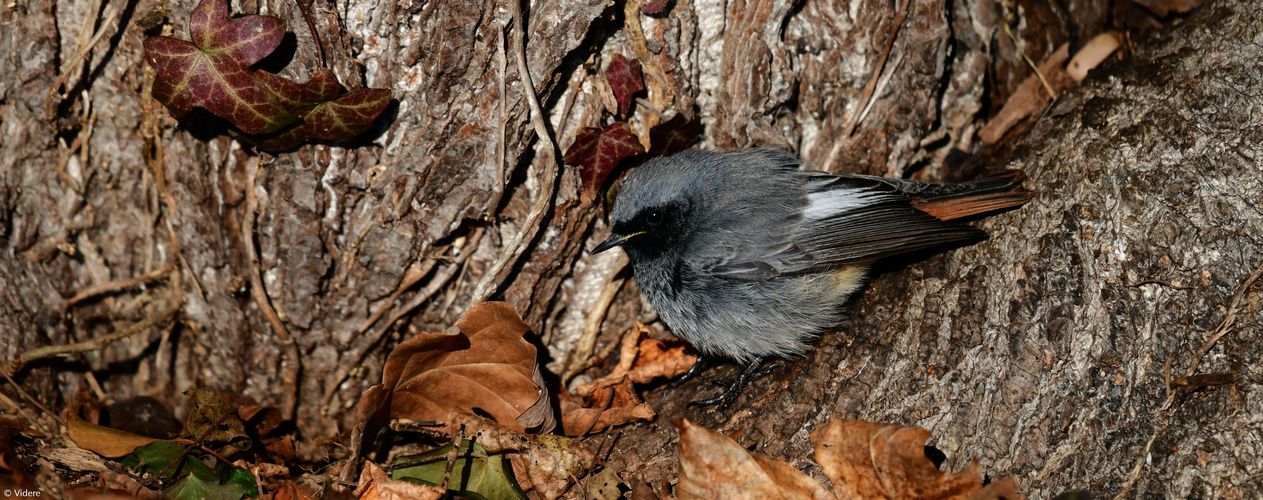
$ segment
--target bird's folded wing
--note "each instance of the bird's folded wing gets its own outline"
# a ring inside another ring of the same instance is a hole
[[[702,250],[702,269],[715,276],[742,281],[760,281],[782,276],[822,270],[852,263],[864,262],[950,243],[980,240],[986,236],[983,231],[964,225],[943,221],[913,207],[910,198],[899,190],[899,181],[867,176],[838,176],[816,172],[801,172],[807,176],[808,203],[797,218],[788,217],[783,225],[769,226],[759,238],[717,238],[713,240],[734,241],[733,245]]]

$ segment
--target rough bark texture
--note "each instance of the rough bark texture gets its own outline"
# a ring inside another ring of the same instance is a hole
[[[1062,99],[1075,111],[1043,121],[1008,166],[1027,172],[1039,196],[1023,209],[984,221],[992,239],[879,275],[853,307],[853,319],[840,332],[821,337],[814,352],[751,388],[729,416],[683,407],[683,401],[716,390],[708,384],[690,385],[660,404],[663,416],[686,416],[723,432],[741,431],[739,442],[816,472],[807,435],[831,416],[923,426],[932,432],[952,471],[976,459],[990,478],[1014,476],[1032,498],[1048,498],[1068,488],[1137,497],[1259,498],[1263,450],[1257,422],[1263,411],[1260,300],[1257,286],[1242,297],[1236,326],[1201,360],[1196,373],[1231,372],[1239,377],[1236,383],[1196,392],[1165,410],[1164,364],[1171,358],[1172,380],[1184,375],[1209,333],[1225,319],[1233,293],[1263,261],[1263,104],[1259,61],[1263,17],[1241,4],[1221,2],[1209,7]],[[626,431],[611,456],[651,481],[675,475],[673,449],[659,444],[674,428],[664,419]]]
[[[556,181],[557,194],[523,254],[498,276],[499,297],[511,302],[540,336],[550,371],[560,373],[619,257],[615,251],[590,258],[581,252],[606,235],[601,207],[581,203],[574,168],[546,180],[515,60],[510,2],[401,1],[314,2],[310,8],[329,63],[345,86],[391,88],[398,102],[377,132],[353,148],[314,145],[276,156],[254,153],[204,121],[177,122],[147,94],[154,72],[143,62],[141,18],[165,8],[176,35],[184,35],[193,1],[85,1],[4,3],[0,10],[0,355],[6,360],[31,348],[101,337],[179,305],[177,319],[68,361],[41,361],[18,373],[18,382],[54,409],[98,380],[110,398],[147,394],[179,407],[183,390],[201,386],[269,405],[296,404],[300,434],[313,442],[344,431],[361,391],[379,380],[385,354],[412,330],[442,331],[459,317],[479,280],[522,226],[533,200]],[[1259,17],[1246,2],[1218,2],[1125,61],[1094,86],[1064,99],[1044,122],[1009,166],[1027,171],[1041,196],[1022,210],[985,222],[994,239],[880,275],[854,306],[855,320],[806,358],[755,386],[730,417],[681,407],[702,386],[690,385],[659,404],[660,421],[627,429],[611,458],[621,467],[654,481],[674,475],[669,417],[691,416],[728,431],[745,428],[742,442],[810,469],[806,433],[831,415],[919,424],[933,431],[953,470],[976,458],[991,476],[1014,475],[1037,498],[1071,487],[1122,490],[1152,436],[1152,464],[1141,467],[1133,493],[1257,496],[1259,399],[1257,294],[1246,299],[1239,327],[1210,352],[1200,370],[1237,372],[1241,382],[1193,395],[1169,413],[1156,411],[1163,398],[1162,364],[1172,353],[1182,370],[1205,332],[1221,319],[1234,286],[1260,262]],[[643,134],[659,112],[697,114],[707,126],[703,147],[782,146],[798,152],[812,168],[930,178],[958,175],[953,157],[979,150],[974,133],[1031,71],[1021,53],[1039,62],[1063,43],[1083,41],[1108,26],[1111,1],[1072,1],[1063,8],[1033,1],[871,1],[675,0],[667,13],[627,20],[621,6],[593,0],[525,2],[529,71],[558,145],[564,150],[581,127],[607,123],[601,96],[602,69],[613,52],[644,59],[650,91],[631,122]],[[285,74],[302,81],[316,66],[313,39],[291,1],[233,1],[232,12],[273,14],[287,20],[297,42]],[[610,344],[644,309],[630,280],[606,317],[599,344]],[[297,346],[295,359],[252,297],[263,292]],[[83,289],[145,275],[155,278],[69,304]],[[1153,277],[1196,287],[1124,286]],[[643,26],[644,41],[628,35],[631,20]],[[260,275],[265,290],[250,290],[251,275]],[[300,378],[284,378],[300,360]],[[247,233],[260,262],[251,263]]]

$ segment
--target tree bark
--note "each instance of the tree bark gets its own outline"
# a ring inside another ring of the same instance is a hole
[[[1257,421],[1263,409],[1260,391],[1263,326],[1258,281],[1234,305],[1234,295],[1263,264],[1263,140],[1259,33],[1263,33],[1263,17],[1245,3],[1216,2],[1092,78],[1092,83],[1068,93],[1025,139],[1005,166],[1026,172],[1038,196],[1023,208],[980,222],[992,239],[909,264],[892,264],[852,306],[852,318],[840,331],[822,336],[811,353],[749,388],[729,415],[683,407],[687,401],[717,390],[708,383],[688,384],[665,400],[649,398],[664,417],[686,417],[725,433],[740,432],[739,442],[821,476],[806,435],[832,417],[920,425],[937,437],[931,444],[946,454],[945,469],[958,470],[975,459],[992,480],[1012,475],[1030,498],[1048,498],[1071,488],[1130,498],[1253,498],[1263,494],[1257,479],[1263,471]],[[611,454],[616,464],[656,485],[675,476],[674,429],[665,418],[625,430]],[[1207,374],[1232,374],[1235,382],[1189,391]],[[1197,353],[1227,317],[1236,319],[1204,356]],[[732,368],[713,376],[734,376]]]
[[[0,353],[6,360],[35,347],[96,339],[179,307],[175,317],[98,351],[30,364],[15,377],[36,398],[57,409],[98,380],[109,399],[147,394],[179,408],[184,390],[198,386],[293,411],[302,437],[313,441],[348,429],[359,393],[379,380],[386,353],[414,331],[443,331],[460,317],[478,284],[515,234],[526,230],[525,250],[491,281],[537,333],[548,369],[558,374],[575,355],[575,344],[616,266],[617,254],[584,255],[606,232],[603,206],[581,202],[578,171],[569,165],[548,180],[518,71],[510,2],[314,2],[309,8],[328,62],[346,87],[390,88],[399,102],[369,137],[350,147],[313,144],[279,156],[256,152],[203,120],[176,121],[148,95],[155,72],[144,62],[142,41],[162,30],[139,25],[154,12],[182,37],[195,2],[99,1],[0,4],[0,308]],[[1062,98],[1007,165],[1027,172],[1040,197],[1024,209],[984,222],[993,240],[883,272],[853,305],[854,320],[788,369],[757,384],[729,417],[681,406],[709,387],[694,383],[661,402],[659,421],[626,429],[612,458],[623,471],[656,481],[674,475],[669,417],[686,416],[728,431],[746,428],[742,442],[810,469],[805,435],[831,414],[929,427],[954,470],[975,458],[992,477],[1012,474],[1037,498],[1074,486],[1115,491],[1257,495],[1258,448],[1248,427],[1258,413],[1257,293],[1238,307],[1239,325],[1212,349],[1198,370],[1237,372],[1235,385],[1199,392],[1164,411],[1162,365],[1174,353],[1173,371],[1184,370],[1204,333],[1225,316],[1229,296],[1259,262],[1258,67],[1258,17],[1245,2],[1223,1],[1136,52],[1091,87]],[[958,157],[980,151],[976,132],[1032,70],[1022,55],[1038,62],[1065,43],[1079,44],[1107,27],[1111,1],[1073,1],[1064,9],[1041,2],[675,0],[665,14],[627,16],[623,5],[590,0],[524,2],[528,70],[555,142],[564,151],[581,128],[609,122],[601,96],[602,69],[614,52],[642,60],[650,89],[630,121],[639,134],[674,112],[698,116],[707,127],[700,147],[780,146],[800,153],[810,168],[935,179],[962,175]],[[283,75],[302,81],[318,67],[314,39],[291,1],[233,2],[233,13],[265,13],[285,18],[296,41]],[[618,342],[617,334],[647,312],[629,279],[604,319],[599,346]],[[534,200],[551,190],[557,189],[538,228],[522,227]],[[1150,278],[1196,287],[1127,286]]]

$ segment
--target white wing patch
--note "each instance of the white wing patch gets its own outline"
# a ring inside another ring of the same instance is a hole
[[[808,195],[808,205],[803,213],[805,220],[820,220],[829,218],[842,213],[862,208],[872,203],[871,198],[881,196],[883,192],[866,189],[839,188],[827,191],[812,193]]]

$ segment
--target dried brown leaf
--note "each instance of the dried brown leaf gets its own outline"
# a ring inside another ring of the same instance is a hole
[[[650,336],[651,328],[637,322],[635,328],[622,339],[619,363],[609,374],[576,388],[575,394],[590,399],[598,390],[623,383],[624,378],[636,383],[646,383],[660,377],[675,377],[685,372],[696,360],[696,356],[685,354],[687,345],[681,341],[668,342],[655,339]]]
[[[1043,85],[1035,74],[1025,80],[1009,98],[1001,109],[978,134],[985,144],[995,144],[1015,125],[1024,119],[1041,111],[1047,106],[1051,99]],[[1069,87],[1072,83],[1065,71],[1065,64],[1069,57],[1069,44],[1064,44],[1040,65],[1039,71],[1056,93]]]
[[[310,492],[306,491],[292,481],[285,479],[279,480],[280,485],[272,495],[272,500],[314,500],[316,497]]]
[[[831,420],[828,424],[812,433],[811,438],[816,443],[815,458],[833,484],[834,490],[840,499],[890,499],[917,498],[941,500],[965,498],[982,488],[982,479],[976,462],[955,474],[940,471],[925,455],[925,444],[931,436],[927,429],[847,420]]]
[[[218,445],[216,452],[226,456],[251,448],[253,443],[245,429],[245,424],[241,418],[237,407],[228,403],[215,391],[197,388],[186,390],[185,395],[189,398],[193,408],[186,421],[186,437],[193,439],[202,439],[205,443]]]
[[[92,424],[83,420],[73,413],[67,417],[67,428],[70,439],[80,447],[110,458],[121,457],[130,453],[138,447],[143,446],[158,440],[158,439],[138,435],[119,430]]]
[[[574,393],[578,398],[573,397],[568,393],[561,394],[560,404],[563,428],[566,435],[575,436],[590,432],[600,432],[610,427],[641,420],[650,420],[656,416],[654,409],[638,397],[634,390],[633,383],[646,383],[661,377],[673,377],[683,373],[696,361],[696,357],[684,354],[686,346],[683,342],[665,342],[649,337],[650,328],[638,323],[635,328],[623,337],[618,364],[610,374],[576,388]]]
[[[569,436],[578,436],[588,433],[601,432],[611,427],[642,420],[652,420],[657,414],[650,405],[640,400],[635,393],[630,380],[624,377],[622,384],[601,387],[581,401],[575,399],[567,392],[561,392],[560,405],[564,433]]]
[[[676,491],[679,500],[694,499],[739,498],[834,499],[833,495],[822,485],[786,462],[750,452],[732,439],[683,419],[673,421],[680,430],[679,447],[679,478]]]
[[[362,472],[354,496],[361,500],[437,500],[444,497],[445,490],[437,486],[420,485],[404,481],[393,481],[386,472],[372,462],[367,462]]]
[[[403,419],[447,425],[456,412],[480,410],[519,433],[528,429],[517,419],[544,396],[541,389],[532,379],[536,363],[536,348],[522,337],[529,329],[512,306],[501,302],[479,304],[465,314],[451,333],[421,333],[401,343],[388,357],[383,372],[383,382],[365,392],[361,399],[357,420],[355,445],[363,445],[362,439],[370,439],[386,419]]]

